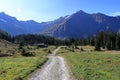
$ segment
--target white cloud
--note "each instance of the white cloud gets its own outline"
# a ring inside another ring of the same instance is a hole
[[[120,12],[114,12],[116,13],[112,13],[111,16],[120,16]]]
[[[22,9],[18,8],[17,11],[19,13],[23,12],[22,11]]]

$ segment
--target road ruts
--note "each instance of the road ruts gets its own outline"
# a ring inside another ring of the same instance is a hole
[[[41,69],[30,78],[28,79],[31,80],[70,80],[70,78],[68,70],[65,64],[65,62],[63,58],[59,56],[55,56],[56,52],[61,48],[59,46],[58,48],[54,50],[52,54],[49,56],[49,60],[47,62],[42,68],[43,69]]]

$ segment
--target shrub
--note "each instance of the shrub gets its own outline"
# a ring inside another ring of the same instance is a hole
[[[50,55],[52,53],[50,49],[49,48],[48,52]]]
[[[84,49],[82,48],[79,50],[84,51]]]
[[[75,49],[79,49],[79,47],[77,46],[75,46]]]
[[[33,52],[29,52],[24,49],[23,48],[22,55],[23,56],[28,56],[26,57],[31,56],[35,56],[35,53]]]
[[[23,80],[23,78],[19,77],[14,80]]]

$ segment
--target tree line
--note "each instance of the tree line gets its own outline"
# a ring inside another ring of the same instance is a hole
[[[82,38],[79,39],[75,38],[66,39],[66,40],[57,39],[53,37],[47,36],[36,34],[25,34],[23,35],[19,35],[14,37],[14,39],[12,39],[14,43],[26,45],[33,45],[39,43],[44,43],[50,45],[57,45],[55,46],[65,45],[69,46],[73,45],[77,46],[78,45],[87,45],[86,39]]]
[[[101,50],[101,48],[109,50],[120,50],[120,33],[115,33],[111,31],[105,32],[102,31],[100,32],[94,37],[95,43],[94,47],[95,45],[95,50],[99,50],[97,51]]]
[[[11,40],[11,36],[6,32],[2,30],[0,30],[0,39],[4,39],[10,41]]]
[[[19,35],[14,37],[13,42],[19,44],[28,45],[32,45],[40,43],[44,43],[48,45],[59,45],[57,46],[62,45],[64,45],[64,41],[63,40],[52,38],[54,37],[40,35],[38,34],[25,34],[23,35]]]
[[[90,45],[95,47],[95,50],[99,51],[102,49],[100,48],[111,50],[120,50],[120,34],[118,33],[117,33],[110,31],[105,32],[101,31],[97,33],[99,34],[96,34],[96,35],[89,38],[72,38],[64,40],[54,38],[49,36],[45,36],[37,34],[30,34],[18,35],[14,37],[11,37],[8,33],[1,30],[0,31],[0,39],[4,39],[12,42],[17,44],[24,45],[33,45],[39,43],[44,43],[48,45],[57,45],[55,46],[64,45],[71,46],[75,46],[82,45],[80,46]]]

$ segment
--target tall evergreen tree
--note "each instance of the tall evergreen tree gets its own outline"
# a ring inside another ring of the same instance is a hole
[[[120,34],[117,34],[116,39],[116,41],[115,46],[116,50],[120,50]]]
[[[96,51],[100,51],[101,50],[100,41],[98,36],[96,36],[95,41],[95,49]]]

